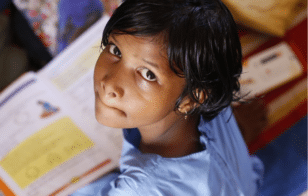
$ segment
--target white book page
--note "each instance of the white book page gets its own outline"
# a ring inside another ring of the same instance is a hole
[[[265,93],[279,86],[284,84],[293,79],[301,75],[303,71],[302,66],[296,55],[288,44],[284,42],[282,42],[249,58],[244,64],[243,69],[243,73],[240,78],[241,88],[241,95],[247,95],[246,99],[247,98],[260,95]]]
[[[95,64],[99,56],[100,52],[100,46],[102,38],[103,31],[105,26],[109,19],[109,16],[104,15],[104,16],[88,29],[72,43],[41,70],[37,73],[42,77],[51,80],[61,91],[65,91],[68,87],[85,74],[90,70],[94,69]]]
[[[100,131],[96,131],[96,125],[92,123],[77,110],[71,107],[70,101],[59,92],[53,85],[42,79],[35,74],[30,72],[21,77],[0,94],[0,142],[0,178],[19,196],[49,195],[55,193],[58,195],[67,195],[77,189],[118,166],[118,160],[120,156],[120,142],[121,137],[114,137],[121,134],[120,130],[117,131],[106,127],[101,127]],[[115,139],[119,142],[114,143]]]

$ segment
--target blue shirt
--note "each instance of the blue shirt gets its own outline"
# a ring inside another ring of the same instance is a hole
[[[108,193],[101,193],[102,195],[115,196],[183,196],[226,195],[230,196],[237,195],[241,195],[245,196],[257,194],[261,181],[263,170],[263,165],[256,156],[249,156],[247,149],[230,107],[224,110],[216,117],[210,121],[206,121],[201,117],[198,128],[201,134],[200,141],[205,150],[182,157],[174,158],[165,158],[155,154],[145,154],[139,151],[137,147],[140,142],[140,135],[138,129],[128,129],[124,130],[124,140],[120,165],[121,174],[114,180],[110,183],[111,187]]]

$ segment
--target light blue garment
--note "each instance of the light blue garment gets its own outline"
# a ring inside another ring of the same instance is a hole
[[[111,189],[110,182],[118,177],[119,173],[120,172],[112,172],[108,174],[103,176],[102,178],[98,179],[90,184],[78,190],[69,196],[96,196],[96,195],[100,196],[102,194],[100,193],[105,193],[109,191]]]
[[[139,143],[134,140],[133,145],[127,141],[131,141],[129,136],[136,133],[137,129],[124,130],[126,139],[123,145],[122,157],[120,163],[121,173],[116,180],[111,182],[111,190],[104,195],[115,196],[165,196],[169,195],[178,196],[195,196],[214,195],[212,196],[225,195],[229,196],[238,195],[256,195],[263,171],[263,166],[257,157],[250,157],[243,139],[232,113],[231,108],[227,108],[211,121],[205,122],[201,117],[199,127],[201,133],[200,140],[201,144],[205,147],[205,150],[179,158],[164,158],[155,154],[142,154],[135,146]]]
[[[187,156],[176,158],[165,158],[155,154],[143,154],[136,148],[140,142],[140,136],[137,129],[132,129],[124,130],[125,139],[123,145],[122,156],[120,162],[120,166],[121,174],[114,180],[110,182],[111,188],[108,192],[104,189],[99,195],[104,196],[172,196],[217,196],[222,195],[231,196],[235,196],[239,195],[244,196],[256,195],[260,185],[263,172],[263,166],[257,157],[249,156],[246,146],[231,111],[231,108],[227,108],[211,121],[207,122],[201,117],[199,127],[199,131],[201,132],[200,141],[205,150]]]

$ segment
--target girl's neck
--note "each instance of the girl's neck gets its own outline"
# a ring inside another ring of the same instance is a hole
[[[181,119],[177,122],[172,125],[162,132],[163,134],[152,140],[147,140],[143,139],[141,130],[141,141],[139,146],[139,150],[144,153],[152,153],[160,155],[163,157],[180,157],[194,153],[202,150],[199,138],[200,137],[200,133],[198,130],[199,119],[200,119],[199,115],[194,116],[190,116],[187,120]],[[155,131],[154,129],[150,131]]]

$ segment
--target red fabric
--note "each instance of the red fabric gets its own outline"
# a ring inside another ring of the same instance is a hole
[[[267,42],[256,49],[250,56],[259,52],[265,49],[275,45],[283,41],[287,42],[292,48],[295,53],[303,66],[303,74],[298,78],[269,92],[262,98],[266,105],[296,85],[305,78],[307,77],[307,18],[292,29],[287,32],[285,37],[281,38],[273,38]],[[281,119],[273,125],[267,128],[248,146],[250,153],[253,153],[257,150],[263,147],[297,122],[305,116],[307,115],[307,98],[301,103],[296,107],[286,116]]]

